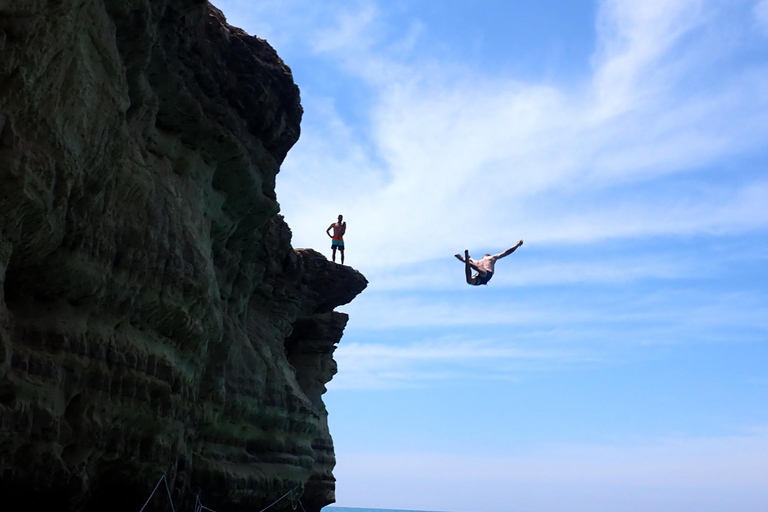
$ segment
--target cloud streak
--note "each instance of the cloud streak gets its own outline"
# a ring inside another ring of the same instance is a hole
[[[420,387],[441,382],[461,380],[517,380],[516,372],[545,367],[553,367],[590,361],[587,357],[580,355],[574,350],[566,350],[562,348],[531,348],[511,343],[455,339],[448,338],[400,345],[369,343],[346,343],[334,354],[341,370],[328,387],[335,390],[356,389],[387,389]]]
[[[353,325],[364,325],[367,330],[438,327],[476,326],[479,330],[486,326],[546,326],[550,328],[559,326],[598,325],[628,326],[642,324],[648,327],[655,325],[685,325],[688,321],[700,325],[719,326],[725,330],[730,326],[768,328],[768,306],[760,292],[704,292],[694,287],[687,290],[660,289],[641,294],[633,290],[607,289],[598,294],[586,293],[582,290],[565,290],[558,294],[529,292],[522,295],[511,295],[500,292],[492,297],[474,300],[474,295],[458,294],[453,295],[368,293],[344,308],[351,316]]]
[[[756,23],[766,36],[768,36],[768,0],[761,0],[756,3],[753,10],[755,18]]]
[[[516,380],[528,373],[616,366],[638,358],[656,357],[665,347],[698,344],[725,344],[735,347],[746,344],[763,344],[768,330],[768,309],[763,295],[756,293],[702,293],[697,287],[689,290],[654,290],[643,295],[618,289],[605,289],[598,297],[582,292],[527,294],[522,297],[500,295],[495,302],[477,304],[462,294],[405,295],[400,292],[371,292],[348,307],[351,318],[345,337],[335,354],[340,371],[328,387],[332,390],[421,388],[439,386],[447,382],[479,382],[491,380]]]

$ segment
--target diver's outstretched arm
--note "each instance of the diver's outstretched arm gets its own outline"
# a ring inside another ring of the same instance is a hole
[[[495,259],[499,259],[507,256],[511,254],[518,248],[523,245],[523,240],[521,239],[516,245],[509,249],[501,253],[497,254],[492,257]]]

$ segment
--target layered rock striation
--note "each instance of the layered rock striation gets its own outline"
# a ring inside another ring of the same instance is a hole
[[[196,498],[218,511],[259,510],[289,492],[310,512],[334,501],[333,448],[321,395],[336,370],[332,355],[348,318],[333,309],[352,300],[368,283],[358,271],[332,263],[314,250],[294,250],[273,189],[279,166],[298,137],[302,110],[290,70],[266,42],[227,25],[222,14],[203,0],[1,0],[0,7],[0,498],[4,512],[49,507],[68,510],[138,511],[164,472],[176,507],[193,509]],[[145,510],[171,510],[162,486]],[[291,509],[290,498],[272,507],[275,511]]]

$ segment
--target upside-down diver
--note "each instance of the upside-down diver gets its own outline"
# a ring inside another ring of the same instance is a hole
[[[480,285],[486,285],[494,275],[495,264],[498,259],[505,257],[512,253],[519,247],[523,245],[523,241],[521,238],[516,245],[505,251],[496,255],[486,254],[479,260],[475,260],[470,257],[468,250],[465,250],[463,258],[459,253],[454,256],[465,264],[465,268],[466,280],[468,284],[477,286]],[[477,273],[472,275],[473,268]]]

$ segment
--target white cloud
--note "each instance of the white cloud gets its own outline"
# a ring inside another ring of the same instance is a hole
[[[694,271],[692,262],[688,260],[680,261],[666,254],[658,257],[642,257],[599,258],[599,261],[539,261],[535,258],[527,258],[524,264],[506,259],[498,263],[498,270],[493,279],[493,287],[533,287],[570,284],[626,284],[647,279],[679,279],[689,277],[700,277],[711,270],[700,264]],[[462,290],[466,288],[463,265],[452,258],[448,257],[441,260],[425,262],[419,266],[419,280],[413,279],[414,267],[409,265],[381,271],[372,270],[364,272],[372,283],[371,290],[382,291],[409,290],[429,291],[440,290]]]
[[[642,105],[652,95],[657,94],[663,85],[657,75],[662,74],[665,68],[659,66],[661,60],[682,36],[693,30],[703,21],[702,12],[704,4],[703,0],[648,0],[641,2],[629,2],[618,0],[606,0],[601,3],[598,18],[598,51],[595,57],[595,91],[598,99],[597,108],[591,113],[597,123],[601,121]]]
[[[374,42],[374,37],[371,33],[373,22],[379,13],[375,5],[371,3],[366,3],[354,10],[348,9],[343,9],[337,12],[335,16],[334,25],[326,28],[321,28],[315,35],[313,46],[314,51],[319,53],[351,51],[359,51],[370,46]]]
[[[726,329],[730,326],[768,329],[768,308],[762,295],[746,293],[726,293],[717,290],[703,291],[697,288],[676,290],[655,290],[646,294],[614,288],[598,294],[580,294],[575,291],[537,295],[528,290],[520,293],[507,293],[499,291],[488,297],[490,291],[460,284],[462,293],[407,294],[395,292],[376,293],[374,289],[367,292],[343,309],[351,315],[351,322],[364,326],[368,330],[438,327],[450,328],[473,327],[477,330],[494,327],[518,328],[514,331],[518,339],[523,333],[518,329],[542,326],[549,328],[603,325],[628,325],[643,324],[644,330],[658,327],[711,326]],[[625,333],[624,339],[631,340],[642,333],[635,331]],[[672,339],[681,333],[673,330],[667,335]],[[688,330],[688,334],[700,336],[701,332]],[[734,340],[739,339],[735,331],[732,335]]]
[[[320,125],[305,125],[303,138],[287,158],[278,193],[298,246],[325,247],[324,229],[342,209],[348,221],[348,263],[372,268],[411,265],[454,253],[456,246],[496,246],[522,237],[533,242],[569,243],[616,238],[704,233],[717,234],[765,228],[768,223],[766,208],[755,196],[765,188],[765,183],[744,181],[740,186],[720,187],[726,176],[710,179],[712,191],[704,195],[691,188],[668,193],[665,179],[681,172],[692,173],[763,145],[768,129],[763,121],[768,110],[768,70],[758,67],[737,69],[724,78],[709,62],[711,41],[704,36],[718,31],[711,2],[682,1],[603,2],[598,25],[599,46],[591,82],[566,88],[479,74],[453,64],[426,60],[406,65],[381,42],[385,21],[368,3],[342,16],[322,48],[351,79],[362,80],[371,88],[370,103],[359,107],[367,124],[362,126],[331,111]],[[305,108],[328,109],[328,100],[306,95]],[[713,75],[691,88],[686,80],[690,73]],[[652,186],[643,197],[635,197],[629,185]]]
[[[433,341],[427,341],[400,346],[389,344],[378,344],[344,343],[336,352],[334,356],[341,370],[328,387],[333,390],[354,389],[381,389],[421,387],[431,383],[461,380],[516,380],[518,371],[535,368],[550,367],[587,361],[573,350],[549,348],[527,348],[511,343],[498,343],[444,338]]]
[[[447,381],[475,382],[492,379],[516,380],[530,371],[558,371],[565,368],[620,365],[637,357],[639,349],[649,354],[647,347],[696,343],[763,343],[768,325],[768,310],[763,297],[755,294],[668,290],[642,294],[604,291],[598,299],[588,294],[501,296],[482,302],[473,295],[433,295],[404,297],[397,293],[373,293],[361,296],[346,310],[352,315],[345,336],[334,355],[340,371],[328,387],[335,390],[409,388],[438,386]],[[360,342],[371,336],[385,341]]]

